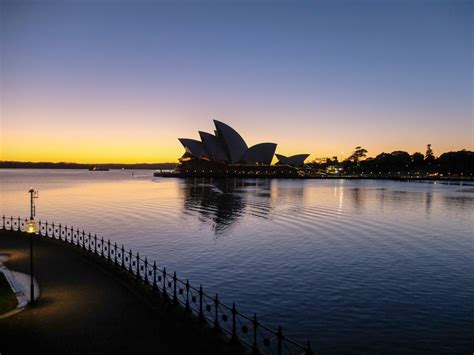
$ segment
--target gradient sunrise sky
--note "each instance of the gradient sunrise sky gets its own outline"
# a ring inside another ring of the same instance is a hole
[[[199,138],[198,130],[213,131],[213,117],[227,123],[240,132],[250,145],[266,141],[278,143],[277,152],[282,154],[311,153],[311,157],[347,156],[356,145],[363,145],[371,156],[395,150],[424,151],[426,143],[432,143],[436,155],[445,151],[474,148],[472,101],[473,2],[469,1],[171,1],[114,1],[110,0],[12,1],[0,0],[1,42],[1,160],[99,162],[155,162],[176,161],[183,151],[177,137]]]

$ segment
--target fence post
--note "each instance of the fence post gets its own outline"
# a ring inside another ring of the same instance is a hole
[[[19,216],[18,219],[17,231],[21,231],[21,220]]]
[[[141,280],[139,279],[142,277],[140,277],[139,260],[139,253],[137,252],[136,260],[137,264],[136,268],[137,276],[136,274],[137,279]]]
[[[132,251],[130,248],[129,255],[129,272],[133,274],[132,265]]]
[[[82,232],[82,245],[81,247],[80,239],[78,240],[78,244],[83,250],[85,247],[85,234],[86,236],[84,229]]]
[[[156,291],[157,290],[157,286],[156,269],[156,261],[154,261],[153,266],[153,291]]]
[[[95,233],[94,240],[95,240],[94,243],[94,254],[97,254],[97,236]]]
[[[101,240],[101,255],[103,258],[104,254],[104,239],[102,235]]]
[[[42,223],[40,219],[38,226],[39,226],[39,232],[38,230],[40,237],[42,234]]]
[[[125,269],[125,266],[124,262],[125,258],[124,255],[125,253],[124,249],[124,245],[122,245],[121,252],[122,261],[121,263],[122,269]]]
[[[186,303],[185,307],[186,311],[189,311],[190,310],[189,297],[189,292],[190,286],[188,278],[186,281]]]
[[[257,354],[259,353],[258,349],[257,336],[257,329],[258,325],[257,318],[256,314],[254,312],[253,327],[253,353]]]
[[[145,257],[145,259],[144,264],[145,262],[144,268],[145,278],[144,280],[145,284],[148,284],[148,270],[147,266],[148,262],[147,261],[147,257]]]
[[[52,238],[55,239],[56,239],[55,232],[55,225],[53,221],[52,224]]]
[[[164,266],[163,271],[163,301],[165,302],[167,297],[166,280],[166,269]]]
[[[173,303],[176,305],[178,303],[177,294],[177,279],[176,272],[174,272],[173,277]]]
[[[5,215],[3,215],[2,222],[2,229],[5,230],[6,229],[5,220]]]
[[[199,319],[202,321],[204,319],[203,310],[203,292],[202,285],[200,285],[199,292]]]
[[[60,222],[59,225],[59,239],[62,240],[62,226]]]
[[[87,248],[88,252],[91,252],[91,234],[89,231],[88,238],[88,245],[87,243],[88,247]]]
[[[109,262],[111,260],[110,255],[110,244],[111,246],[110,241],[110,239],[108,239],[107,246],[108,244],[107,249],[107,253],[108,255],[107,258]]]
[[[220,328],[219,327],[218,316],[218,303],[219,305],[218,297],[217,293],[216,293],[214,301],[215,309],[214,327],[216,329]]]
[[[14,231],[12,230],[14,230],[13,227],[13,218],[11,215],[10,220],[10,230]]]
[[[114,266],[117,266],[117,244],[115,241],[114,246]]]
[[[282,341],[283,337],[281,325],[278,327],[277,340],[278,340],[277,345],[277,354],[280,355],[282,354]]]
[[[236,321],[236,316],[237,312],[235,304],[235,302],[233,302],[232,309],[232,338],[230,338],[234,341],[237,341]]]

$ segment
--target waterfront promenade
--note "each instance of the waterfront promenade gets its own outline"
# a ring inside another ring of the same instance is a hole
[[[164,309],[159,302],[152,302],[154,296],[144,290],[130,278],[117,272],[99,258],[60,242],[43,238],[35,238],[34,253],[35,277],[39,284],[41,295],[34,306],[5,319],[0,319],[0,351],[2,355],[26,353],[31,349],[36,353],[87,354],[99,353],[122,354],[150,353],[159,354],[237,354],[239,350],[228,345],[226,340],[212,329],[204,327],[178,308]],[[10,258],[5,264],[11,270],[29,273],[29,237],[22,233],[2,230],[0,234],[0,253],[7,254]]]

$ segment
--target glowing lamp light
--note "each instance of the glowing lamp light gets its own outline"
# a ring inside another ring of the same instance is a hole
[[[36,222],[32,219],[25,223],[25,232],[31,234],[36,233],[37,229],[37,227]]]

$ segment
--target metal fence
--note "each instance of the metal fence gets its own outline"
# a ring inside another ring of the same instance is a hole
[[[237,341],[246,346],[254,354],[314,354],[308,341],[306,345],[300,344],[284,335],[281,326],[276,330],[265,325],[258,320],[256,314],[252,317],[246,316],[238,311],[234,302],[231,307],[220,301],[217,294],[213,296],[204,292],[202,285],[197,288],[190,285],[189,280],[178,279],[176,272],[171,273],[167,271],[165,267],[159,267],[155,261],[150,261],[124,246],[98,236],[73,227],[61,224],[38,221],[37,235],[63,241],[83,249],[106,260],[115,266],[129,272],[131,276],[142,282],[154,292],[161,293],[161,301],[168,303],[183,306],[185,310],[194,314],[204,322],[228,335],[232,341]],[[2,216],[2,230],[23,231],[27,219]]]

